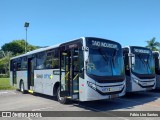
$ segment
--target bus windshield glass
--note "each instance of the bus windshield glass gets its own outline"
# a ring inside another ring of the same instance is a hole
[[[155,70],[154,69],[155,65],[154,64],[154,59],[152,53],[149,49],[136,48],[132,48],[131,50],[135,57],[134,58],[133,60],[132,58],[132,66],[131,64],[132,71],[138,74],[154,74]]]
[[[98,39],[92,39],[87,42],[87,45],[89,49],[89,54],[87,64],[87,73],[91,75],[102,76],[117,76],[124,75],[124,71],[123,60],[122,54],[121,45],[115,42],[104,40]]]

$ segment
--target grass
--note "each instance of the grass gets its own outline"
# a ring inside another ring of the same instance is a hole
[[[14,87],[10,85],[10,79],[8,78],[0,78],[0,90],[11,90],[16,89]]]

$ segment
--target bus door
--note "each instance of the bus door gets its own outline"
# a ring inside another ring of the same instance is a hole
[[[74,47],[70,49],[66,49],[67,47],[62,46],[60,49],[60,85],[61,83],[60,88],[60,96],[62,97],[66,97],[71,99],[78,100],[79,98],[79,49],[78,47]]]
[[[17,62],[14,61],[13,64],[13,74],[12,72],[13,85],[16,84],[17,84],[17,76],[16,72],[17,68]]]
[[[33,90],[34,82],[34,58],[28,58],[28,71],[27,69],[28,73],[28,90]]]

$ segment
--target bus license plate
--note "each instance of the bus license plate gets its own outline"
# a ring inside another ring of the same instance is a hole
[[[110,95],[110,98],[115,98],[119,96],[116,94],[112,94],[114,95]]]

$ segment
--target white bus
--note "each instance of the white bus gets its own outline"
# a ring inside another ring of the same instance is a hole
[[[123,54],[121,46],[119,43],[109,40],[99,38],[89,37],[83,37],[78,39],[74,40],[54,46],[38,49],[16,57],[13,57],[10,62],[10,78],[11,84],[17,87],[23,93],[26,91],[39,93],[48,95],[53,96],[57,96],[58,101],[61,103],[66,103],[68,99],[82,101],[87,101],[107,99],[122,96],[125,94],[126,85],[124,69]]]
[[[147,48],[143,47],[133,46],[123,47],[123,52],[125,68],[126,78],[126,92],[144,91],[149,90],[155,89],[156,84],[156,80],[154,67],[155,67],[153,55],[151,50]]]
[[[156,88],[159,89],[160,89],[160,58],[159,53],[160,55],[159,51],[153,51],[154,58],[155,62],[155,66],[156,80]]]

